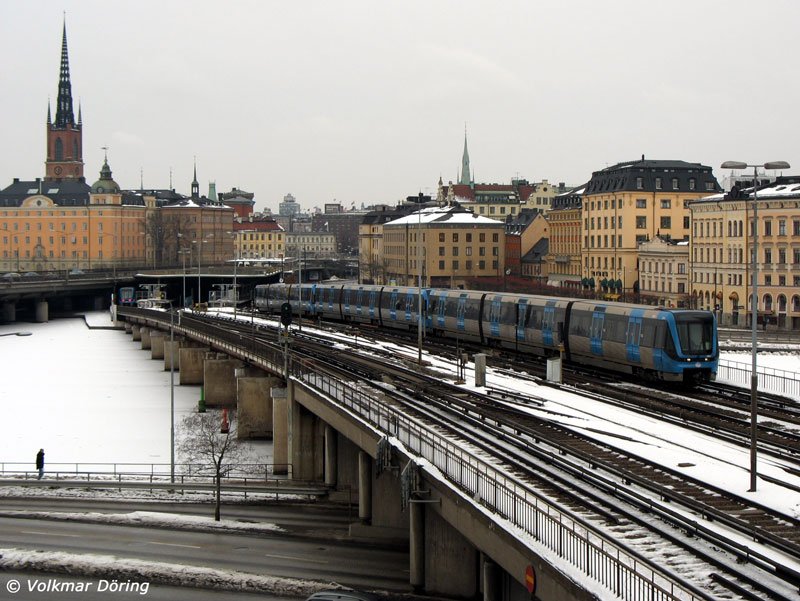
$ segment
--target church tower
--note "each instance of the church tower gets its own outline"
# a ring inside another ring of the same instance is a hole
[[[467,145],[467,138],[466,127],[465,132],[464,146],[462,158],[462,164],[460,177],[459,182],[460,184],[469,185],[472,183],[470,171],[470,163]]]
[[[84,165],[82,157],[82,120],[80,108],[78,114],[78,122],[75,122],[72,98],[65,22],[64,21],[62,40],[61,59],[57,103],[55,121],[51,121],[50,107],[48,102],[47,129],[47,151],[45,180],[53,181],[74,180],[84,181]]]

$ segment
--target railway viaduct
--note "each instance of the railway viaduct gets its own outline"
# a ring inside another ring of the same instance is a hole
[[[188,314],[179,314],[170,325],[169,313],[119,307],[117,319],[155,360],[163,360],[166,371],[173,368],[183,384],[203,384],[205,404],[220,407],[238,406],[238,427],[245,431],[273,438],[276,470],[283,468],[294,479],[323,482],[330,487],[330,499],[357,502],[359,518],[351,524],[351,534],[407,543],[410,551],[409,584],[417,592],[491,601],[525,599],[590,600],[622,593],[624,589],[653,592],[652,576],[638,575],[616,551],[586,537],[580,527],[501,471],[397,411],[377,387],[347,385],[315,372],[314,366],[294,363],[288,373],[280,347],[257,349],[240,334],[208,331]]]

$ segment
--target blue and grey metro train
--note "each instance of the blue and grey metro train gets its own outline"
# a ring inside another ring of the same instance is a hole
[[[258,285],[255,292],[255,310],[267,313],[278,313],[282,304],[289,301],[294,315],[348,322],[366,323],[381,327],[416,329],[421,295],[423,320],[427,334],[434,335],[545,356],[563,355],[568,362],[631,374],[648,379],[691,383],[715,380],[719,357],[716,318],[712,312],[579,299],[454,289],[431,289],[410,287],[330,283],[293,285],[281,284]]]

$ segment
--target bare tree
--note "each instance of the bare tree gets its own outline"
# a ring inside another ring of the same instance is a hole
[[[211,411],[204,413],[192,413],[182,419],[180,427],[180,439],[178,450],[184,461],[191,463],[199,463],[205,468],[210,467],[213,471],[215,478],[215,520],[220,521],[221,491],[221,479],[229,474],[236,466],[249,461],[250,457],[245,447],[237,438],[234,423],[223,433],[222,428],[222,413],[218,411]]]

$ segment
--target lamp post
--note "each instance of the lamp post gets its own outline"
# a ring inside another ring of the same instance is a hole
[[[174,349],[174,310],[170,302],[170,419],[171,466],[171,483],[175,483],[175,431],[174,386],[174,362],[175,358]]]
[[[422,291],[423,267],[422,256],[422,224],[421,219],[423,195],[421,191],[419,194],[418,215],[418,233],[417,248],[418,270],[418,360],[418,365],[422,365],[422,334],[423,330]]]
[[[757,488],[757,399],[758,395],[757,354],[757,320],[758,298],[758,236],[757,171],[759,167],[765,169],[786,169],[790,167],[789,163],[782,161],[775,161],[762,164],[751,164],[735,161],[726,161],[720,166],[724,169],[745,169],[749,167],[753,167],[753,243],[751,264],[752,282],[751,324],[752,338],[751,356],[752,360],[751,373],[751,433],[750,456],[750,485],[749,492],[755,492]]]

